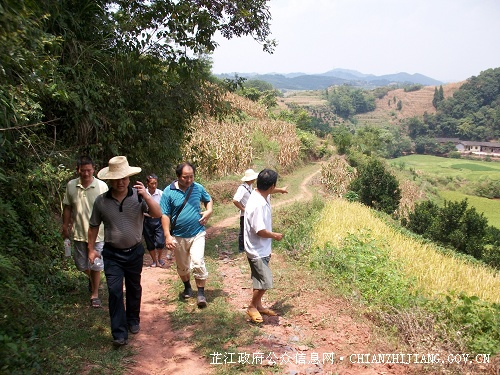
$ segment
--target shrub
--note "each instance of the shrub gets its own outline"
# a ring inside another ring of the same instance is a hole
[[[478,214],[474,207],[468,208],[468,204],[466,199],[460,202],[445,201],[444,206],[439,208],[435,203],[429,201],[425,201],[416,205],[414,212],[410,213],[407,221],[403,221],[403,225],[407,226],[410,230],[432,240],[451,247],[460,252],[466,254],[471,255],[477,259],[482,259],[482,254],[486,243],[487,225],[487,220],[482,213]]]
[[[348,189],[357,193],[361,202],[366,205],[391,215],[398,207],[401,196],[401,191],[397,179],[390,173],[386,170],[382,162],[376,158],[371,158],[366,165],[361,166],[358,170],[358,177],[351,182]]]

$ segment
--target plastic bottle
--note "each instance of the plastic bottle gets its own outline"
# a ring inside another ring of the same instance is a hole
[[[103,265],[103,261],[101,257],[97,257],[94,259],[94,263],[93,265],[97,268],[102,266]]]
[[[71,242],[69,238],[66,238],[64,241],[65,255],[66,257],[70,257],[71,255]]]

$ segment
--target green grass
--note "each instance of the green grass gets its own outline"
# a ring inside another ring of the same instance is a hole
[[[401,165],[402,162],[406,169],[412,168],[416,171],[420,171],[424,173],[443,178],[457,178],[475,182],[487,177],[492,180],[500,180],[500,163],[492,162],[446,158],[427,155],[410,155],[391,160],[391,164]]]
[[[439,194],[443,199],[450,201],[461,201],[464,199],[468,200],[469,207],[474,207],[478,213],[483,213],[488,221],[488,225],[490,225],[500,229],[500,200],[496,200],[474,196],[469,195],[456,191],[443,190],[442,192],[440,189]]]

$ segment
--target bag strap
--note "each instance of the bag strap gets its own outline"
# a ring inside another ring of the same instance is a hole
[[[172,223],[171,222],[171,227],[170,231],[172,232],[176,224],[177,219],[187,202],[194,188],[194,183],[193,183],[187,194],[183,203],[180,207]]]
[[[243,186],[251,195],[251,191],[245,184],[241,184],[241,186]]]

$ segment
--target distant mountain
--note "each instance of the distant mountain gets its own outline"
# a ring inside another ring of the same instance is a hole
[[[372,74],[364,74],[357,71],[345,69],[334,69],[324,73],[318,74],[290,73],[286,74],[272,73],[268,74],[244,73],[218,74],[217,77],[222,78],[234,78],[235,75],[249,79],[255,79],[264,81],[273,85],[276,89],[283,90],[314,90],[325,89],[333,85],[349,85],[357,87],[372,88],[394,84],[420,84],[426,86],[434,86],[444,84],[442,82],[420,74],[409,74],[404,72],[393,74],[377,76]]]

